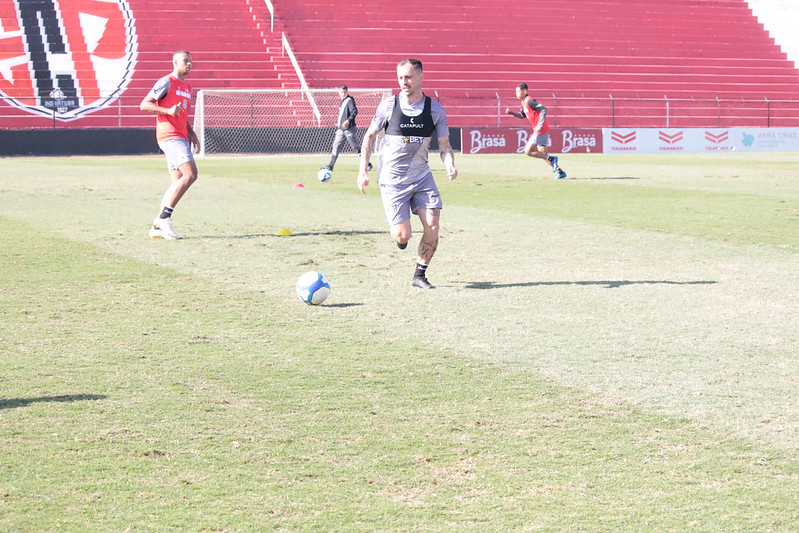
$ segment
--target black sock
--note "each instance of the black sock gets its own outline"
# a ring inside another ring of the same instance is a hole
[[[425,277],[425,274],[427,269],[429,265],[425,265],[417,262],[414,277]]]
[[[548,154],[546,161],[549,163],[553,162],[552,161],[552,156],[549,156]]]
[[[169,218],[171,217],[174,210],[174,208],[172,207],[167,207],[165,206],[159,217],[159,218],[164,219]]]

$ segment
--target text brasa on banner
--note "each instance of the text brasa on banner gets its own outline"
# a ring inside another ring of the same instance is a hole
[[[473,154],[500,153],[522,153],[531,133],[530,128],[461,128],[461,144],[463,153]],[[550,133],[550,151],[557,153],[601,153],[603,140],[602,130],[598,128],[551,128]]]

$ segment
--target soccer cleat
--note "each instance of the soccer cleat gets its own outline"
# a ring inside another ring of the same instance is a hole
[[[549,162],[553,170],[557,172],[558,170],[558,157],[554,156],[549,156],[552,158]]]
[[[329,165],[325,165],[327,166],[320,167],[320,170],[328,170],[332,172],[333,171],[333,167]]]
[[[371,171],[373,168],[373,166],[371,162],[369,162],[367,168],[368,171]]]
[[[160,229],[159,229],[154,226],[153,225],[149,231],[149,237],[152,239],[158,239],[163,238],[163,235]]]
[[[403,250],[407,248],[408,244],[408,242],[403,243],[397,242],[396,241],[397,247],[401,250]]]
[[[168,240],[175,240],[179,239],[179,235],[175,231],[172,224],[171,217],[165,219],[157,218],[153,220],[153,227],[150,232],[151,238],[162,238]],[[154,236],[153,230],[157,230],[160,232],[160,236]]]
[[[435,286],[428,281],[425,276],[414,276],[412,283],[413,286],[422,289],[435,289]]]
[[[567,173],[561,169],[559,167],[556,171],[556,176],[552,179],[556,180],[563,179],[567,177]]]

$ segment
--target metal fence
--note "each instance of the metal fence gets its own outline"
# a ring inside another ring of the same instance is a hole
[[[605,97],[564,96],[552,94],[531,95],[547,107],[549,125],[556,127],[611,127],[615,128],[636,127],[799,127],[799,100],[774,100],[767,98],[738,99],[714,97],[692,98],[633,98],[629,97],[619,98],[609,95]],[[439,101],[446,107],[451,126],[500,127],[518,125],[518,119],[505,114],[506,109],[518,110],[520,106],[518,99],[497,95],[493,97],[463,97],[439,95]]]
[[[112,99],[104,106],[87,106],[74,109],[80,103],[74,98],[65,98],[64,102],[70,105],[61,106],[59,100],[37,98],[13,99],[0,95],[0,129],[49,129],[126,128],[153,127],[154,123],[153,115],[140,111],[139,106],[142,98],[122,96]]]
[[[548,108],[548,120],[552,127],[658,127],[799,127],[799,100],[785,100],[764,98],[730,98],[712,97],[690,98],[649,98],[578,96],[551,93],[532,95]],[[56,108],[48,115],[23,111],[3,97],[0,106],[0,129],[137,128],[153,127],[154,117],[139,110],[140,98],[122,96],[104,108],[85,112],[78,118],[71,120],[60,120]],[[445,107],[452,127],[510,127],[519,125],[519,120],[504,113],[506,108],[518,110],[520,106],[517,99],[506,96],[481,97],[434,94]]]

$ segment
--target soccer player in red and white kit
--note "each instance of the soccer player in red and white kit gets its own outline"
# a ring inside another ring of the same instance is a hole
[[[524,152],[527,156],[543,159],[550,165],[555,175],[555,180],[566,178],[567,174],[558,166],[558,157],[548,155],[547,151],[550,144],[549,127],[546,121],[547,110],[545,106],[528,95],[528,87],[526,83],[519,83],[516,88],[516,97],[521,101],[522,105],[520,112],[515,112],[506,107],[506,113],[519,118],[527,118],[533,129],[533,133],[524,148]]]
[[[191,105],[191,86],[184,80],[192,68],[192,57],[188,51],[182,50],[174,53],[172,58],[173,72],[159,79],[141,103],[140,110],[156,114],[156,139],[159,147],[165,154],[171,182],[162,199],[160,213],[154,220],[149,233],[150,237],[174,240],[179,238],[172,225],[172,213],[177,204],[197,178],[198,172],[193,154],[199,149],[199,141],[188,119]]]

